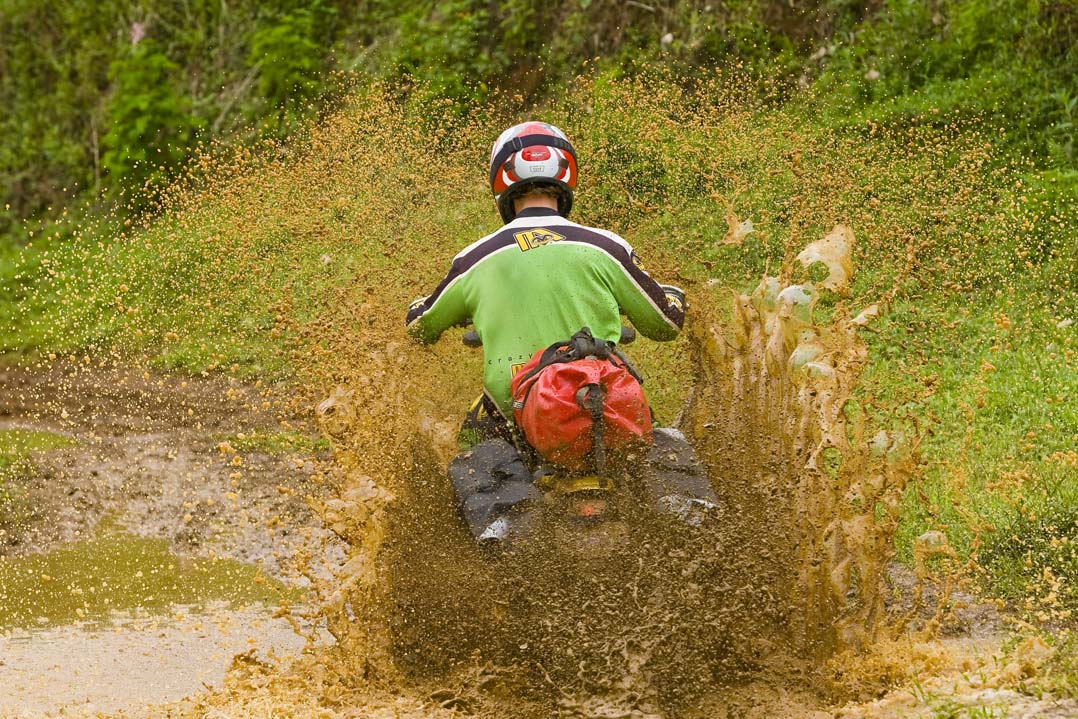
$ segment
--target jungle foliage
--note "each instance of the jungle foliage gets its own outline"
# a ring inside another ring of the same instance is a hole
[[[841,122],[852,101],[895,121],[930,108],[986,117],[1009,131],[1000,140],[1034,157],[1039,165],[1074,170],[1074,126],[1078,105],[1078,0],[872,0],[752,0],[710,1],[518,0],[424,0],[417,2],[318,0],[102,0],[98,2],[0,0],[0,237],[24,241],[28,231],[83,200],[136,209],[154,195],[122,188],[158,188],[189,158],[191,146],[216,142],[245,143],[282,135],[321,109],[339,88],[343,70],[386,79],[414,78],[424,94],[452,98],[464,113],[497,89],[510,89],[529,99],[558,95],[561,86],[594,66],[618,74],[659,63],[687,76],[734,64],[749,69],[782,97],[810,85],[821,89],[821,112]]]

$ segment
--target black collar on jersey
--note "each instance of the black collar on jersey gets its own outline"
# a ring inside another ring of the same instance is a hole
[[[545,207],[529,207],[517,212],[514,219],[525,217],[558,216],[559,212],[553,209]]]

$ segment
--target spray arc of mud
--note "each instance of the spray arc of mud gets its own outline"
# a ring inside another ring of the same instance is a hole
[[[900,497],[913,469],[914,444],[902,432],[880,430],[869,436],[864,413],[853,398],[869,353],[859,331],[881,313],[880,304],[873,304],[853,318],[840,303],[831,322],[820,325],[812,317],[822,289],[843,295],[853,272],[854,233],[842,224],[795,256],[804,269],[822,262],[828,275],[818,283],[784,284],[780,277],[765,276],[751,295],[734,295],[730,320],[724,324],[704,315],[692,323],[692,344],[699,376],[686,419],[712,473],[713,483],[727,504],[737,509],[763,562],[770,566],[778,603],[784,605],[784,630],[796,651],[823,658],[843,649],[859,649],[873,640],[882,624],[884,571],[893,554],[892,541],[897,526]]]
[[[417,666],[461,667],[467,654],[508,641],[515,649],[487,657],[505,670],[543,675],[560,707],[580,705],[573,692],[633,697],[638,707],[684,704],[686,683],[720,685],[745,666],[744,656],[755,654],[821,658],[872,642],[883,623],[883,573],[890,559],[900,496],[913,468],[914,447],[902,432],[868,431],[864,412],[852,398],[869,353],[859,331],[881,312],[876,304],[852,318],[840,303],[831,322],[817,323],[812,316],[821,290],[811,283],[794,284],[766,276],[751,295],[735,295],[731,319],[720,321],[705,308],[693,317],[689,336],[698,372],[681,420],[707,465],[725,508],[722,529],[710,540],[680,546],[660,540],[640,550],[638,567],[624,566],[587,580],[539,555],[524,568],[493,570],[477,561],[455,524],[443,481],[445,464],[452,455],[453,422],[407,390],[414,367],[393,361],[399,351],[370,351],[364,376],[337,390],[317,408],[324,432],[333,439],[339,463],[338,497],[317,507],[329,527],[349,544],[349,558],[334,580],[317,582],[328,625],[338,641],[339,675],[401,682],[401,665],[414,682]],[[853,233],[841,225],[796,257],[805,268],[822,262],[828,272],[817,287],[842,295],[852,275]],[[505,606],[531,602],[533,613],[515,628],[498,625]],[[386,426],[407,427],[411,436],[374,446],[364,439],[384,435]],[[388,392],[400,400],[376,418],[358,410],[384,401]],[[460,644],[458,658],[439,660],[447,644]],[[564,656],[532,652],[532,647],[546,645]],[[477,626],[486,639],[473,639]]]

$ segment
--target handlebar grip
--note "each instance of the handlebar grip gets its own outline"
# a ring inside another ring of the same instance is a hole
[[[619,343],[623,345],[632,343],[637,337],[637,331],[632,327],[623,325],[621,328],[621,333]]]
[[[469,329],[462,335],[462,341],[465,346],[473,348],[478,348],[482,347],[482,340],[477,331],[473,329]]]

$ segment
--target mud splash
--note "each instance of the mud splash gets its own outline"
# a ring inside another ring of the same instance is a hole
[[[853,233],[842,225],[796,257],[806,271],[823,262],[826,274],[817,286],[766,276],[752,296],[735,295],[731,320],[721,322],[705,309],[689,322],[696,380],[681,414],[723,500],[722,515],[710,529],[687,532],[673,525],[652,526],[624,552],[596,561],[575,561],[540,540],[513,557],[482,558],[456,519],[443,470],[452,453],[453,424],[418,402],[397,421],[412,422],[410,439],[371,453],[370,424],[387,418],[366,416],[358,409],[394,392],[394,382],[410,382],[391,352],[369,354],[378,379],[339,388],[317,408],[324,429],[337,443],[339,496],[319,507],[325,521],[350,546],[349,559],[335,581],[319,587],[344,677],[380,679],[440,697],[444,705],[481,712],[511,698],[517,715],[645,717],[688,711],[716,691],[779,672],[789,687],[820,680],[822,662],[839,650],[861,648],[875,639],[882,621],[884,573],[890,559],[900,497],[913,465],[915,442],[898,431],[871,430],[852,397],[868,354],[857,332],[881,312],[876,304],[852,318],[840,305],[829,323],[817,323],[812,316],[820,292],[844,293],[852,272]]]
[[[852,318],[843,303],[836,306],[831,322],[821,325],[812,317],[822,290],[845,295],[852,272],[853,232],[840,225],[821,240],[809,244],[795,259],[806,270],[823,263],[827,275],[818,283],[787,284],[781,277],[765,276],[751,295],[735,294],[728,322],[696,321],[691,326],[698,379],[686,418],[708,463],[715,486],[734,515],[744,518],[744,539],[754,547],[762,565],[751,570],[754,577],[767,577],[782,611],[783,624],[770,634],[785,637],[794,651],[823,659],[840,650],[862,648],[876,638],[883,619],[883,591],[886,567],[891,560],[900,499],[912,471],[916,439],[898,430],[870,429],[866,414],[854,397],[868,353],[859,331],[880,314],[881,304],[871,305]],[[782,276],[792,275],[795,267],[786,267]]]
[[[444,475],[459,420],[478,388],[479,358],[462,350],[451,332],[434,348],[411,347],[402,333],[401,309],[442,274],[446,260],[469,241],[496,228],[477,151],[519,114],[536,111],[508,97],[496,112],[466,115],[451,107],[411,106],[396,88],[366,87],[304,137],[249,155],[175,190],[161,222],[110,243],[100,264],[89,242],[74,245],[75,266],[49,265],[61,303],[42,323],[66,345],[84,345],[84,328],[97,329],[86,360],[150,352],[172,366],[259,373],[289,363],[300,380],[280,405],[318,409],[337,461],[311,470],[310,486],[331,489],[310,501],[328,528],[347,543],[348,555],[330,581],[322,571],[326,549],[307,547],[314,604],[309,623],[324,622],[337,641],[282,669],[250,657],[238,662],[225,691],[197,699],[191,714],[433,716],[463,713],[491,716],[809,715],[842,693],[824,661],[846,649],[864,668],[867,694],[907,677],[858,650],[893,646],[881,588],[893,545],[899,498],[917,460],[919,427],[887,415],[894,403],[918,403],[927,391],[916,377],[898,398],[871,398],[862,383],[869,364],[863,335],[897,297],[919,297],[942,274],[948,291],[971,292],[998,279],[1006,260],[973,266],[983,245],[1011,249],[1011,228],[1027,225],[1007,186],[1014,177],[994,167],[990,149],[964,121],[939,118],[890,129],[857,121],[838,129],[801,127],[790,116],[746,101],[744,89],[706,78],[695,88],[665,81],[585,79],[566,101],[539,114],[568,127],[587,166],[577,219],[616,230],[634,242],[654,275],[688,285],[692,301],[688,341],[665,347],[633,346],[661,420],[676,416],[706,459],[725,506],[719,527],[692,535],[661,526],[649,527],[630,554],[584,565],[542,549],[493,562],[478,555],[457,519]],[[949,559],[947,537],[937,530],[915,543],[921,575]],[[911,299],[905,329],[914,337],[934,316]],[[851,288],[854,253],[862,260],[860,284]],[[758,288],[728,300],[725,287]],[[437,158],[425,149],[438,137]]]

